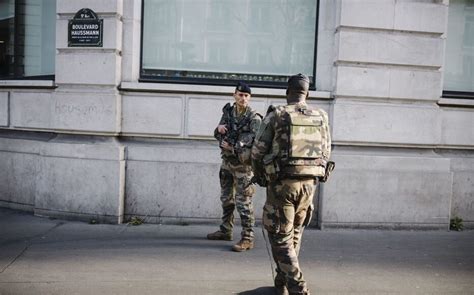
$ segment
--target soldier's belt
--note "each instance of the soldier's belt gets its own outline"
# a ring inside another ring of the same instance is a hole
[[[289,173],[283,173],[279,172],[278,175],[277,179],[281,179],[279,180],[286,179],[290,179],[303,181],[308,180],[314,180],[319,179],[319,177],[311,175],[297,175]]]
[[[320,158],[316,159],[293,159],[284,161],[285,166],[286,165],[295,166],[326,166],[326,161]]]

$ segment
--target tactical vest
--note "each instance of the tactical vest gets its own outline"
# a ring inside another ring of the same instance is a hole
[[[280,112],[277,121],[281,131],[279,142],[278,166],[279,170],[278,174],[283,177],[314,177],[323,176],[325,163],[323,159],[323,140],[326,140],[327,136],[324,124],[323,114],[321,110],[308,109],[306,105],[287,105],[279,108]]]
[[[224,116],[227,116],[227,121],[225,123],[228,127],[228,134],[233,134],[234,142],[229,142],[233,145],[235,153],[232,153],[222,150],[222,157],[234,165],[242,164],[247,165],[251,165],[251,149],[255,134],[252,133],[251,127],[251,123],[255,116],[262,116],[252,109],[248,113],[240,117],[236,117],[234,107],[228,103],[223,109]]]

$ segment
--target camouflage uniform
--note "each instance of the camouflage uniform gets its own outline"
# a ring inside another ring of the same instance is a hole
[[[261,123],[261,116],[248,106],[243,114],[238,114],[236,105],[232,106],[231,113],[238,128],[238,133],[237,142],[234,146],[234,152],[223,149],[221,150],[222,162],[219,174],[221,190],[221,200],[223,212],[222,219],[222,223],[220,226],[220,231],[231,235],[234,224],[234,211],[236,207],[240,215],[242,228],[241,237],[248,240],[253,241],[254,237],[254,232],[253,228],[255,222],[252,198],[255,192],[255,185],[248,185],[253,175],[250,163],[250,156],[252,144],[256,133]],[[230,127],[227,116],[224,113],[218,125],[226,125]],[[220,136],[216,128],[214,135],[218,140]]]
[[[292,294],[310,294],[299,266],[298,257],[304,227],[310,223],[313,206],[313,198],[318,182],[318,177],[324,176],[325,164],[329,158],[331,141],[327,113],[320,109],[310,110],[304,101],[288,105],[270,108],[257,134],[252,151],[252,165],[257,178],[265,177],[267,181],[267,198],[264,206],[263,221],[264,226],[267,231],[271,245],[273,257],[277,265],[277,275],[275,279],[275,287],[283,294],[288,291]],[[319,132],[300,131],[289,123],[290,112],[297,113],[302,110],[311,115],[315,122],[319,122]],[[295,165],[291,166],[285,161],[290,153],[312,155],[313,160],[300,160],[301,166]],[[292,133],[290,141],[290,127]]]

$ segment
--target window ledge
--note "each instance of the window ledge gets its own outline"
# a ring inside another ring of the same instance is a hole
[[[123,91],[140,92],[168,92],[191,93],[221,94],[228,94],[234,92],[235,87],[231,86],[196,85],[190,84],[153,83],[122,82],[118,89]],[[285,89],[267,88],[262,88],[252,87],[252,96],[260,96],[267,97],[265,96],[278,97],[285,97]],[[309,98],[318,99],[331,99],[331,93],[328,91],[310,91]]]
[[[438,101],[438,105],[443,106],[449,106],[468,107],[474,107],[474,100],[470,99],[466,99],[448,98],[442,98]]]
[[[0,87],[5,88],[51,88],[55,87],[55,85],[54,81],[50,80],[0,80]]]

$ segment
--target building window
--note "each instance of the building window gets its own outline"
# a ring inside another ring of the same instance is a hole
[[[0,79],[37,78],[52,78],[54,74],[55,62],[55,52],[56,4],[56,0],[0,0]]]
[[[141,69],[141,81],[150,81],[228,85],[232,85],[238,80],[245,80],[254,86],[283,87],[290,75],[301,73],[310,76],[314,90],[318,1],[316,0],[199,0],[143,0],[143,17]]]
[[[474,1],[470,0],[451,0],[449,6],[448,27],[446,45],[446,52],[444,72],[444,87],[443,96],[447,97],[474,98]]]

